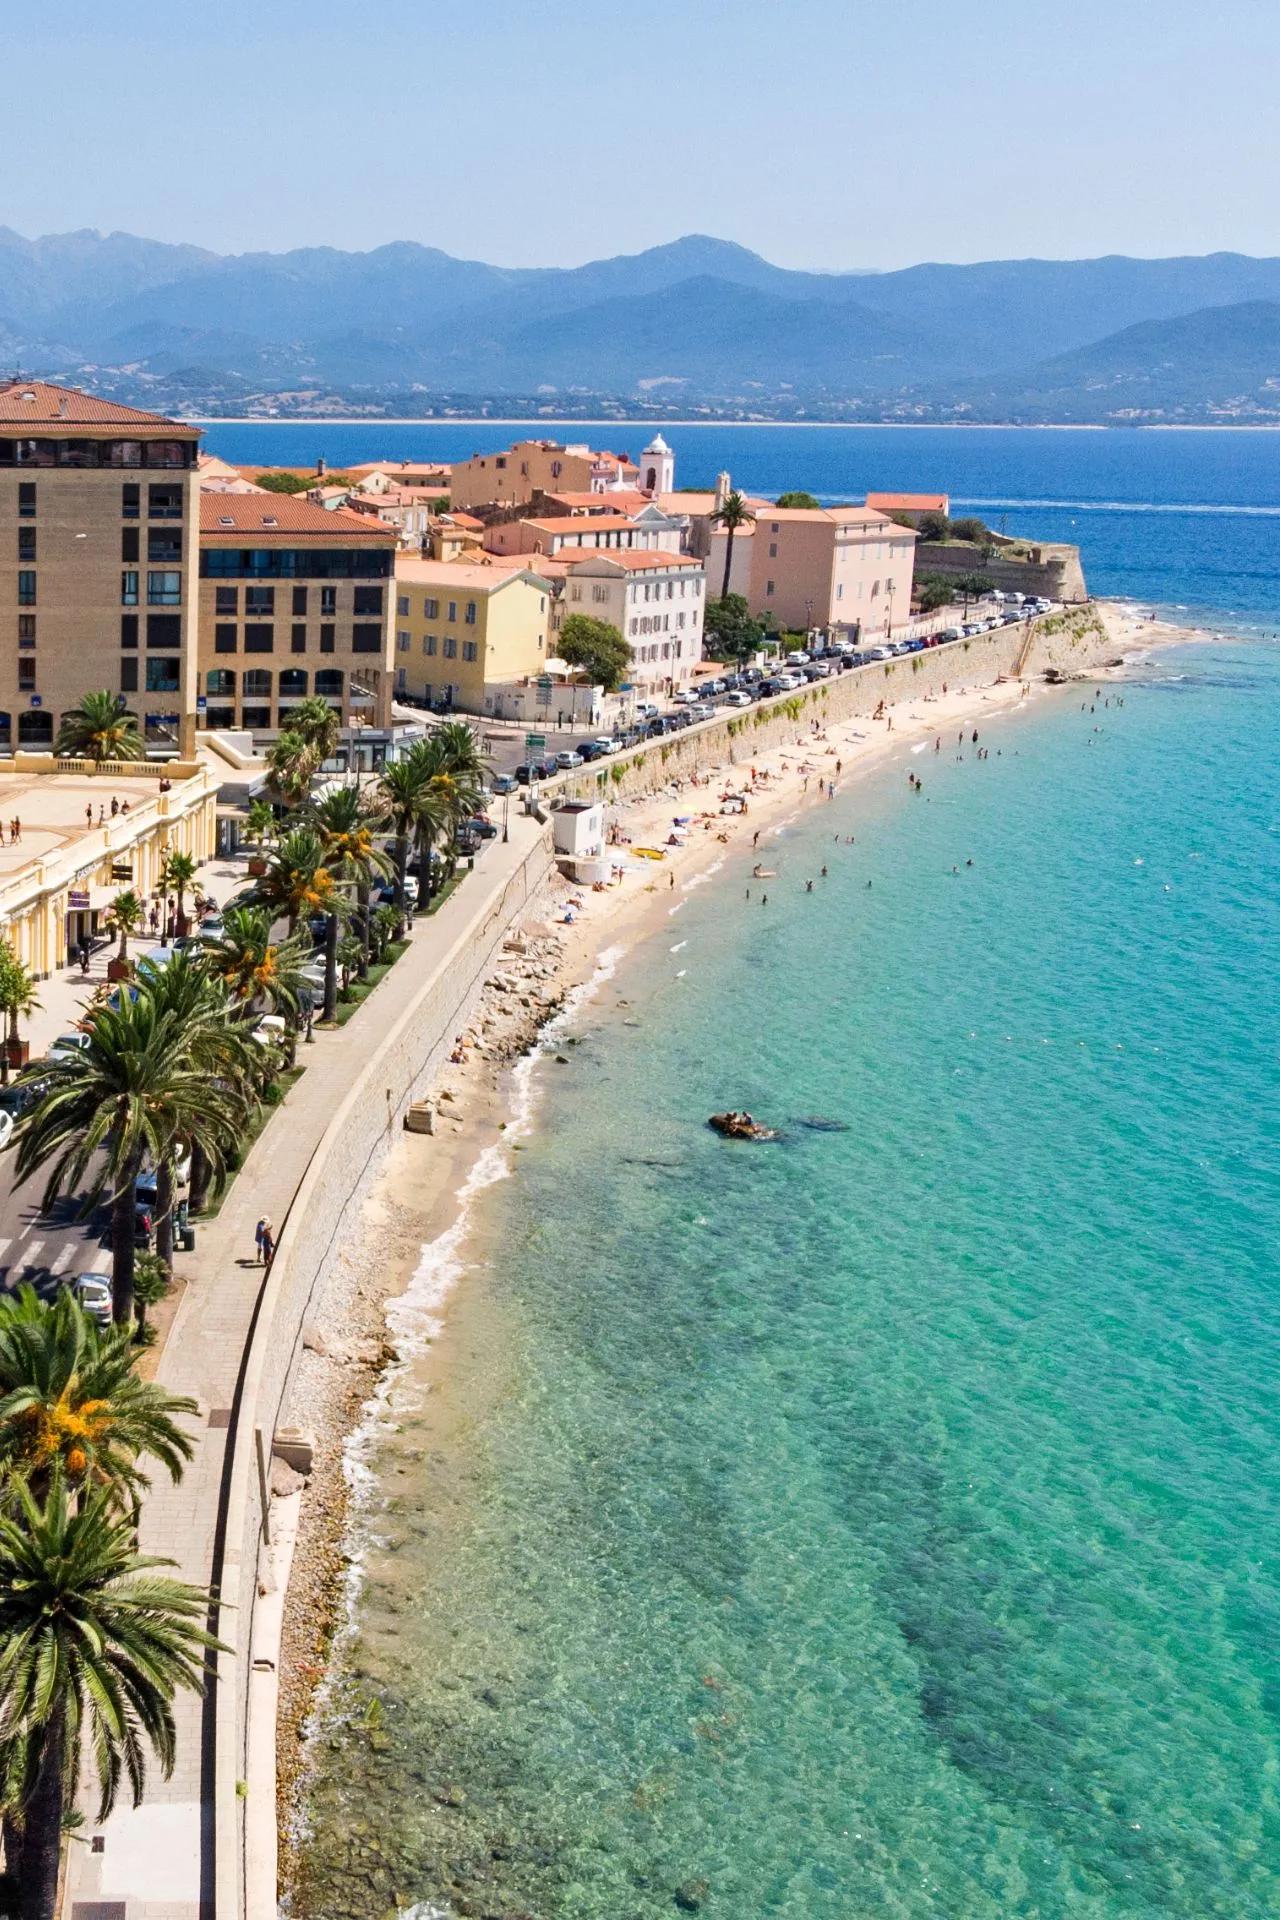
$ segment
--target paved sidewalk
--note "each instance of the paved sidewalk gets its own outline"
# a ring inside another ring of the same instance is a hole
[[[542,829],[520,815],[510,820],[510,843],[491,842],[473,874],[433,918],[416,924],[408,951],[343,1030],[317,1034],[315,1044],[298,1052],[307,1070],[272,1117],[214,1221],[198,1227],[196,1252],[179,1258],[179,1270],[188,1282],[156,1376],[169,1390],[195,1397],[200,1415],[189,1424],[197,1452],[176,1489],[160,1472],[142,1513],[142,1548],[175,1559],[181,1576],[205,1586],[211,1579],[227,1429],[246,1339],[263,1274],[255,1259],[254,1226],[264,1212],[280,1228],[301,1178],[340,1100],[365,1064],[373,1038],[400,1017],[454,942],[460,921],[482,887],[486,895],[517,871]],[[184,1694],[177,1703],[177,1764],[167,1784],[152,1772],[142,1808],[121,1808],[101,1827],[89,1825],[71,1852],[64,1914],[71,1920],[98,1920],[98,1902],[122,1902],[126,1920],[212,1920],[212,1716],[207,1704]],[[225,882],[213,888],[224,905],[231,889]],[[216,880],[216,862],[204,871]]]

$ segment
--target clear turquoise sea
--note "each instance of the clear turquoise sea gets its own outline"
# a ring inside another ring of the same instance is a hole
[[[778,841],[769,909],[747,901],[735,875],[690,895],[663,938],[630,955],[579,1026],[569,1065],[543,1064],[538,1124],[514,1175],[483,1198],[477,1263],[455,1298],[450,1391],[411,1415],[378,1452],[366,1588],[321,1755],[301,1912],[368,1915],[399,1894],[435,1910],[571,1920],[657,1920],[683,1895],[732,1920],[1056,1916],[1109,1920],[1248,1920],[1280,1910],[1277,1772],[1278,1062],[1275,960],[1280,934],[1279,649],[1258,643],[1165,652],[1093,714],[1074,693],[986,729],[991,758],[920,755],[799,822]],[[724,1144],[703,1123],[724,1104],[744,1104],[784,1129],[774,1146]],[[924,795],[905,792],[906,764],[924,772]]]
[[[443,1334],[374,1450],[360,1534],[366,1577],[317,1745],[303,1877],[292,1907],[301,1920],[375,1920],[394,1912],[547,1920],[660,1920],[687,1910],[731,1920],[1259,1920],[1280,1911],[1280,1483],[1280,1008],[1280,644],[1280,572],[1272,518],[1219,515],[1217,609],[1250,609],[1250,633],[1156,654],[1087,713],[1075,688],[982,729],[991,757],[913,754],[798,821],[770,847],[770,906],[746,900],[742,855],[632,953],[535,1073],[536,1121],[512,1173],[477,1198],[469,1267],[450,1297]],[[1190,605],[1199,579],[1171,517],[1132,509],[1129,566]],[[783,1130],[770,1146],[722,1143],[703,1122],[727,1104],[745,1105]]]

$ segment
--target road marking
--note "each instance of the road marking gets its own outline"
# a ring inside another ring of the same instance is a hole
[[[61,1274],[70,1266],[77,1255],[78,1249],[75,1242],[68,1242],[53,1262],[50,1270],[54,1274]]]

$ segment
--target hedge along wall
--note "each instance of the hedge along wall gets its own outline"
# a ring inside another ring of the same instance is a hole
[[[811,720],[824,724],[871,716],[882,699],[889,705],[950,689],[988,687],[1020,666],[1025,674],[1052,666],[1075,672],[1114,657],[1115,645],[1092,610],[1083,609],[1047,616],[1041,621],[1009,627],[835,675],[790,695],[781,695],[744,709],[726,710],[716,718],[545,782],[538,791],[549,798],[612,799],[657,792],[672,781],[728,762],[744,765],[774,747],[793,744],[808,731]]]
[[[552,864],[549,836],[543,832],[505,881],[484,886],[481,869],[445,909],[459,911],[459,930],[449,949],[386,1031],[371,1030],[369,1055],[364,1070],[342,1098],[289,1209],[250,1335],[233,1417],[222,1546],[213,1571],[223,1602],[218,1632],[232,1650],[218,1655],[214,1770],[215,1828],[215,1913],[218,1920],[264,1920],[276,1911],[276,1886],[252,1888],[246,1882],[243,1809],[236,1783],[247,1775],[246,1752],[248,1685],[262,1518],[254,1433],[260,1429],[267,1454],[295,1366],[303,1323],[339,1230],[386,1149],[410,1100],[445,1058],[454,1036],[469,1016],[503,938],[546,879]],[[413,966],[412,946],[398,966]]]

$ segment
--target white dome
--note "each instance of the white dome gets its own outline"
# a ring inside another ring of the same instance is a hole
[[[672,450],[659,432],[643,451],[647,454],[670,454]]]

